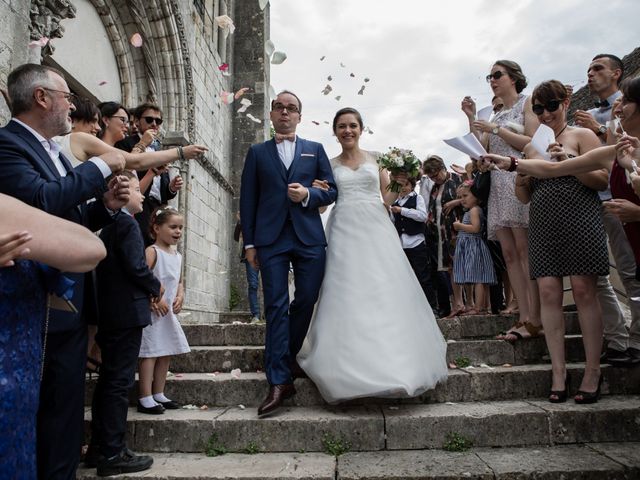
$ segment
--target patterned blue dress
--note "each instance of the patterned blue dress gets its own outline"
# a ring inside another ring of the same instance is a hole
[[[458,234],[454,259],[454,282],[457,284],[493,284],[497,283],[496,276],[490,251],[482,236],[482,232],[486,225],[485,218],[481,208],[475,207],[479,210],[481,226],[480,232],[474,233],[459,231]],[[468,210],[464,215],[462,223],[466,225],[471,225],[470,217],[470,213]]]
[[[16,479],[36,479],[36,417],[38,406],[41,362],[42,358],[42,331],[46,310],[45,289],[37,263],[19,259],[13,267],[0,268],[0,433],[0,477]]]

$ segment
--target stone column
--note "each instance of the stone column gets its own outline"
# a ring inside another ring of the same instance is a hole
[[[235,192],[232,207],[236,213],[239,209],[240,179],[247,150],[253,144],[265,141],[268,137],[270,124],[269,117],[269,88],[270,80],[269,59],[265,53],[264,46],[269,37],[269,6],[260,11],[258,1],[235,1],[233,9],[233,18],[237,27],[233,37],[233,57],[232,71],[234,82],[234,92],[244,87],[250,87],[249,92],[245,95],[253,103],[246,112],[263,121],[260,125],[246,118],[245,114],[234,114],[233,123],[233,134],[231,176],[230,180]],[[244,265],[232,258],[230,273],[230,285],[237,289],[241,302],[235,310],[248,310],[246,282]],[[228,232],[233,233],[233,224]]]

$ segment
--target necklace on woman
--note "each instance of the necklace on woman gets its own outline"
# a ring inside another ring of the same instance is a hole
[[[555,135],[556,139],[562,134],[567,127],[568,126],[568,122],[566,123],[565,123],[564,127]]]

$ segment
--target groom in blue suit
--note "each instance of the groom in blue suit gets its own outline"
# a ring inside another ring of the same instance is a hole
[[[301,347],[307,332],[324,274],[326,240],[318,208],[334,203],[337,193],[329,161],[321,144],[296,137],[295,132],[301,118],[301,102],[293,92],[283,91],[272,101],[270,117],[276,133],[274,138],[264,143],[251,146],[246,157],[241,180],[240,212],[246,259],[262,273],[266,320],[265,359],[266,376],[270,386],[269,393],[258,409],[259,416],[271,413],[281,406],[283,400],[294,395],[293,378],[300,375],[295,357]],[[288,276],[290,263],[294,266],[295,298],[289,303]],[[311,186],[314,179],[325,180],[330,187],[325,191]]]

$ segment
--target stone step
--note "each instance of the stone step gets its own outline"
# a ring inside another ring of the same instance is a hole
[[[234,316],[235,320],[224,323],[215,323],[201,324],[183,323],[183,328],[191,346],[253,345],[258,346],[264,345],[265,325],[250,324],[237,319],[241,317]],[[486,315],[482,316],[464,316],[448,319],[444,318],[436,320],[445,338],[454,340],[467,339],[494,338],[498,332],[506,331],[517,321],[517,317],[512,315],[507,316],[499,315]],[[566,333],[579,335],[580,331],[576,313],[565,313]]]
[[[473,365],[485,364],[490,365],[518,365],[535,363],[548,360],[547,348],[543,337],[520,341],[513,344],[502,340],[491,339],[477,340],[448,340],[447,360],[458,364],[462,361],[466,361]],[[264,370],[263,352],[265,347],[254,345],[243,346],[233,345],[227,346],[192,346],[190,353],[176,356],[171,360],[171,371],[183,373],[198,373],[227,372],[237,368],[243,371]],[[566,359],[570,362],[579,362],[584,361],[584,355],[582,339],[579,335],[566,335],[565,339]]]
[[[487,402],[471,402],[419,405],[392,405],[337,407],[284,407],[272,417],[258,418],[256,409],[235,407],[167,411],[162,415],[145,415],[129,409],[127,445],[135,451],[162,452],[202,452],[213,445],[235,453],[249,449],[262,452],[321,452],[331,444],[341,447],[348,445],[352,451],[401,450],[441,448],[453,432],[472,442],[477,447],[508,447],[583,443],[640,441],[638,422],[640,415],[640,396],[605,396],[595,405],[578,405],[571,401],[563,404],[552,404],[545,400]],[[85,414],[85,426],[88,431],[91,414],[88,407]]]
[[[547,397],[550,386],[551,365],[524,365],[509,367],[475,368],[450,370],[447,382],[437,385],[435,389],[413,399],[394,400],[374,399],[359,399],[349,403],[353,405],[372,404],[468,402],[473,401],[511,400]],[[211,374],[187,373],[170,376],[164,392],[171,398],[183,404],[218,406],[233,406],[241,404],[247,407],[258,407],[269,388],[264,373],[243,372],[237,379],[228,373]],[[605,365],[602,370],[604,379],[603,391],[614,395],[629,394],[640,394],[640,369],[620,369]],[[295,382],[297,393],[295,397],[287,401],[288,405],[305,406],[326,405],[312,381],[308,379],[299,379]],[[569,364],[568,369],[572,377],[571,391],[577,391],[583,374],[584,364]],[[96,382],[95,378],[86,382],[86,405],[90,405]],[[137,403],[137,384],[130,394],[131,406]]]
[[[367,479],[408,480],[457,480],[462,479],[500,480],[553,479],[576,480],[628,480],[640,478],[640,443],[627,442],[623,443],[597,443],[529,448],[474,449],[464,452],[449,452],[441,450],[350,452],[337,457],[321,453],[296,453],[232,454],[210,457],[200,454],[170,453],[153,453],[154,464],[151,470],[118,476],[123,480],[137,478],[172,480],[208,479],[217,480],[257,480],[261,479],[286,480],[363,480]],[[97,480],[94,469],[80,468],[76,477],[85,480]]]

